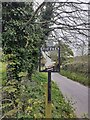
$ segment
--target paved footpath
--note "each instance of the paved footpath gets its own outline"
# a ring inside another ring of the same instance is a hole
[[[66,100],[68,99],[72,101],[74,103],[76,103],[72,106],[76,109],[75,112],[78,118],[82,118],[82,116],[84,113],[88,114],[88,94],[90,93],[89,91],[88,93],[88,89],[90,91],[90,88],[86,87],[77,82],[75,82],[71,80],[66,77],[63,76],[58,73],[52,73],[52,80],[56,82],[62,93],[66,99]]]

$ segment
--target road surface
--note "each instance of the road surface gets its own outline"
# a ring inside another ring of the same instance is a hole
[[[62,93],[66,99],[67,101],[67,99],[71,100],[74,104],[73,107],[76,109],[75,112],[78,118],[82,118],[82,117],[84,113],[87,114],[88,114],[88,87],[86,87],[82,85],[79,83],[78,83],[66,78],[67,77],[62,76],[58,73],[52,73],[52,80],[56,82]]]
[[[63,76],[62,76],[58,73],[52,73],[52,77],[51,75],[53,81],[55,81],[60,89],[63,95],[66,99],[67,100],[68,98],[71,102],[72,101],[74,109],[75,107],[75,112],[78,118],[82,118],[84,114],[88,114],[88,110],[89,112],[88,107],[89,106],[88,103],[89,103],[88,98],[90,92],[90,88],[84,86],[77,82],[71,80]],[[46,65],[52,64],[52,63],[51,59],[47,57],[44,55],[46,59],[47,63],[46,61]]]

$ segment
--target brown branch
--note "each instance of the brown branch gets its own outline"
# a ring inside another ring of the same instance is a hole
[[[53,27],[49,29],[51,30],[49,31],[53,31],[55,29],[59,29],[72,30],[88,30],[86,31],[90,30],[90,28],[75,28],[63,27]]]
[[[24,27],[24,28],[33,21],[33,20],[35,16],[42,7],[44,6],[45,2],[43,2],[36,10],[30,19],[31,20],[28,20]]]

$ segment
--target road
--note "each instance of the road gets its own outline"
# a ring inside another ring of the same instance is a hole
[[[59,87],[62,93],[66,99],[67,101],[67,99],[71,100],[74,104],[73,107],[76,109],[75,112],[78,118],[82,118],[82,117],[84,113],[88,114],[88,87],[86,87],[77,82],[75,82],[71,80],[66,78],[67,77],[62,76],[58,73],[52,73],[52,80],[56,82],[58,87]]]
[[[88,102],[88,96],[90,96],[88,91],[90,91],[90,88],[86,87],[85,86],[80,84],[80,83],[73,81],[63,76],[62,76],[58,73],[52,73],[51,78],[52,76],[52,80],[56,82],[58,87],[59,87],[62,93],[66,100],[68,100],[72,101],[73,105],[73,108],[75,108],[75,112],[78,118],[82,118],[84,114],[88,114],[88,105],[89,107]],[[46,66],[52,64],[52,63],[51,59],[45,56],[45,53],[44,55],[46,59]]]

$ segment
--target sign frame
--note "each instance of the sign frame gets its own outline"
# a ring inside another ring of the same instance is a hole
[[[39,72],[55,72],[53,73],[57,72],[60,72],[60,46],[55,47],[57,46],[48,46],[46,47],[41,47],[39,51]],[[57,50],[58,52],[58,70],[55,71],[51,70],[41,70],[41,53],[42,55],[41,50],[46,51],[52,51]]]

